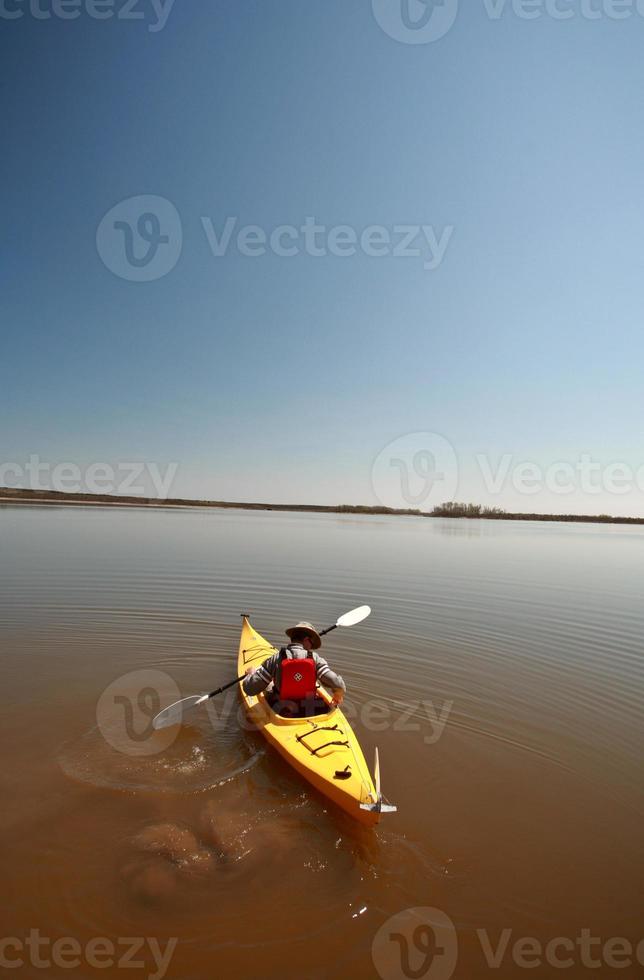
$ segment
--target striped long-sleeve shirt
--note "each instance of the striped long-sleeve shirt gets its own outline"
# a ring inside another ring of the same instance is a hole
[[[260,667],[243,681],[243,687],[245,692],[250,695],[256,695],[265,690],[272,681],[279,692],[281,677],[281,657],[282,649],[262,663]],[[330,668],[326,660],[315,651],[309,652],[299,643],[292,643],[284,648],[289,659],[299,659],[312,658],[315,662],[318,681],[326,687],[334,691],[339,689],[346,693],[346,686],[344,680]]]

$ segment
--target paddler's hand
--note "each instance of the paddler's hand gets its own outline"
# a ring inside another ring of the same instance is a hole
[[[245,672],[246,676],[250,676],[256,672],[256,667],[250,666],[248,666]]]
[[[342,705],[344,698],[344,692],[340,688],[332,693],[332,702],[335,707]]]

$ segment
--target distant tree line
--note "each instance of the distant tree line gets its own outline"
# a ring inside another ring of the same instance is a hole
[[[431,513],[431,516],[438,517],[493,518],[502,518],[507,516],[505,511],[499,508],[493,507],[485,507],[481,505],[469,503],[447,502],[439,506],[435,507]]]
[[[511,513],[499,508],[469,503],[447,502],[433,508],[432,512],[424,512],[418,509],[399,509],[382,506],[354,505],[310,505],[257,503],[122,496],[106,494],[74,493],[46,490],[37,490],[0,487],[0,501],[50,503],[121,505],[159,507],[199,507],[294,512],[406,516],[429,518],[459,518],[524,521],[593,523],[644,525],[644,517],[616,517],[604,514],[596,516],[588,515],[559,515],[536,513]]]
[[[500,520],[527,521],[625,524],[640,525],[644,524],[644,518],[638,517],[617,517],[605,514],[597,515],[525,513],[516,513],[508,512],[500,508],[454,502],[446,502],[434,508],[428,516],[436,517],[466,518]]]

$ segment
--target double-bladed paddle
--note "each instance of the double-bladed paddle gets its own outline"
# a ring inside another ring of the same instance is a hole
[[[184,713],[196,707],[244,680],[245,674],[207,694],[191,696],[180,700],[172,704],[155,716],[152,723],[155,730],[166,728],[181,723]],[[371,609],[367,604],[346,613],[337,620],[335,624],[320,632],[319,636],[324,636],[338,627],[348,627],[358,624],[370,615]]]

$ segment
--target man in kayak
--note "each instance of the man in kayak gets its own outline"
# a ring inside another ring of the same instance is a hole
[[[266,660],[257,668],[249,666],[246,671],[247,676],[243,682],[244,691],[250,695],[256,695],[273,685],[272,690],[266,694],[273,709],[284,715],[316,714],[327,709],[316,697],[316,681],[331,689],[333,706],[342,705],[346,688],[344,680],[330,668],[326,660],[316,652],[321,647],[321,637],[309,622],[301,622],[285,631],[291,642]]]

